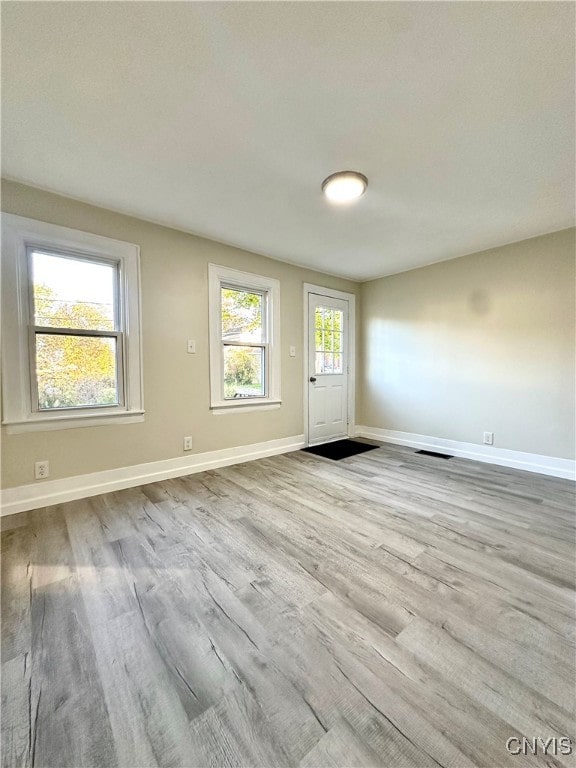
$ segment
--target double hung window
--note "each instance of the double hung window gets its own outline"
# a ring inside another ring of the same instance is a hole
[[[53,225],[3,214],[3,373],[4,403],[3,422],[15,431],[97,424],[119,416],[129,420],[141,420],[143,415],[140,337],[139,255],[137,246]]]
[[[210,326],[211,408],[222,408],[247,405],[263,405],[279,402],[279,283],[275,280],[210,264]]]
[[[31,327],[30,347],[34,411],[62,410],[124,405],[123,358],[124,337],[118,304],[119,262],[82,257],[33,247],[28,249],[28,263],[31,279],[30,286]]]

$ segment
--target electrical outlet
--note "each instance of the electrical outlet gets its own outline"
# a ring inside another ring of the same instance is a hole
[[[483,443],[487,445],[493,445],[494,443],[494,433],[492,432],[485,431],[483,434]]]
[[[192,450],[193,445],[192,442],[192,437],[190,436],[186,436],[188,437],[184,437],[183,444],[183,450],[186,451]]]
[[[44,479],[49,477],[49,463],[48,459],[43,461],[39,461],[35,463],[35,479]]]

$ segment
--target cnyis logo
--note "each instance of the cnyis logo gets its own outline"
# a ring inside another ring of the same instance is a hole
[[[554,737],[544,738],[540,737],[528,738],[524,737],[520,738],[512,737],[506,741],[506,749],[513,755],[571,755],[573,752],[573,745],[572,740],[568,737]]]

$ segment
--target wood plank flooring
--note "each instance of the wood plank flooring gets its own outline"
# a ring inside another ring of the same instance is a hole
[[[575,758],[539,748],[536,755],[512,755],[506,748],[507,739],[571,738],[574,746],[575,634],[574,485],[570,482],[456,459],[448,460],[416,455],[411,449],[390,445],[337,463],[299,452],[24,513],[2,521],[2,765],[111,768],[240,766],[365,767],[570,766]]]

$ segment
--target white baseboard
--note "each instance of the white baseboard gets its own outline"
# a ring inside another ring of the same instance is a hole
[[[270,441],[109,470],[57,480],[52,480],[6,489],[2,492],[0,515],[4,516],[42,507],[172,478],[297,450],[305,446],[303,434]],[[356,436],[422,449],[443,451],[464,458],[572,480],[576,479],[576,462],[571,460],[515,451],[421,435],[358,425],[355,431]]]
[[[419,449],[433,450],[472,460],[509,467],[536,473],[572,480],[576,480],[576,462],[572,460],[498,448],[477,444],[463,442],[399,431],[362,426],[358,425],[356,429],[356,436],[374,439],[379,441],[407,446]]]
[[[49,480],[28,485],[5,489],[2,493],[2,501],[0,512],[2,516],[83,498],[221,467],[297,450],[305,447],[304,434],[258,443],[126,467],[114,469],[57,480]]]

